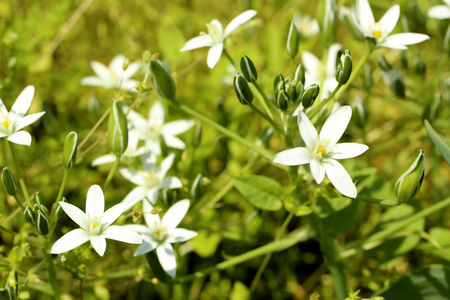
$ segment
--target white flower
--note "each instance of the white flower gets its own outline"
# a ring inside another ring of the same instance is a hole
[[[208,34],[202,33],[198,36],[193,38],[186,42],[180,51],[186,51],[195,49],[203,47],[211,47],[208,53],[207,60],[207,64],[209,68],[213,69],[217,63],[221,56],[223,50],[224,44],[225,39],[231,34],[235,31],[243,24],[247,22],[257,14],[256,10],[248,10],[235,17],[226,27],[224,31],[222,25],[216,18],[207,24]]]
[[[151,153],[143,156],[142,161],[143,170],[138,170],[127,168],[123,168],[119,169],[120,172],[125,178],[138,186],[131,191],[124,199],[122,202],[126,204],[125,211],[132,207],[137,203],[147,197],[151,204],[155,204],[159,194],[160,189],[168,188],[172,189],[181,188],[182,184],[179,178],[175,177],[169,177],[165,178],[165,175],[172,165],[175,156],[173,153],[169,155],[163,160],[159,166],[157,164],[157,156]]]
[[[105,238],[111,239],[127,243],[138,244],[142,243],[141,237],[133,231],[122,226],[110,225],[123,213],[125,205],[121,203],[112,207],[105,212],[104,209],[105,202],[102,189],[97,185],[92,185],[89,189],[86,200],[86,214],[77,207],[71,204],[59,201],[61,207],[71,219],[82,228],[72,230],[63,236],[54,243],[51,249],[51,254],[57,254],[69,251],[90,240],[95,251],[102,257],[106,249],[106,242]]]
[[[153,208],[148,202],[144,202],[143,206],[144,216],[147,226],[141,225],[126,225],[126,227],[134,230],[141,235],[143,242],[137,249],[134,255],[136,256],[148,253],[156,249],[156,253],[159,261],[164,271],[172,277],[175,277],[176,271],[176,260],[171,243],[184,242],[198,235],[196,232],[180,228],[176,228],[188,211],[190,203],[187,199],[179,201],[169,208],[161,220],[158,214],[152,214],[151,212]]]
[[[300,165],[309,163],[312,174],[318,184],[321,183],[326,175],[338,191],[347,197],[355,198],[357,194],[356,188],[350,176],[341,164],[334,159],[345,159],[358,156],[363,153],[368,149],[367,145],[355,143],[337,143],[343,134],[350,120],[352,112],[350,106],[343,106],[332,113],[326,121],[319,135],[311,122],[305,113],[301,112],[298,117],[298,125],[301,136],[307,147],[299,147],[283,151],[275,155],[274,162],[289,166]]]
[[[41,112],[26,116],[25,116],[31,104],[35,91],[34,86],[27,86],[20,94],[9,112],[0,98],[0,137],[7,137],[7,140],[17,144],[30,146],[32,138],[30,134],[25,131],[21,131],[21,129],[37,121],[46,112]]]
[[[107,89],[121,89],[128,90],[133,89],[136,84],[139,83],[135,80],[131,79],[139,70],[141,66],[142,62],[136,62],[130,63],[125,71],[123,69],[123,65],[126,59],[124,55],[117,55],[110,63],[108,67],[101,63],[97,61],[91,61],[91,66],[97,76],[89,76],[82,79],[81,82],[82,85],[97,86],[103,87]]]
[[[301,36],[304,38],[308,38],[313,36],[317,34],[320,30],[319,25],[316,19],[312,19],[311,17],[307,15],[303,15],[300,13],[296,13],[293,18],[294,23]]]
[[[428,17],[438,19],[449,19],[450,17],[450,0],[444,0],[445,4],[446,5],[438,5],[431,7],[428,11]]]
[[[378,46],[387,47],[387,48],[405,50],[407,49],[406,45],[416,44],[429,39],[429,35],[414,33],[402,33],[390,35],[398,20],[400,15],[400,5],[393,5],[383,16],[377,23],[375,20],[371,8],[367,0],[357,0],[356,5],[356,15],[357,25],[364,36],[377,38]]]
[[[157,155],[161,155],[161,148],[160,143],[162,137],[166,145],[169,147],[177,149],[185,149],[186,147],[185,143],[180,139],[175,136],[178,135],[190,129],[196,123],[191,120],[181,120],[165,123],[165,113],[162,104],[158,100],[149,111],[148,120],[144,118],[138,113],[134,111],[130,111],[128,119],[134,128],[138,133],[139,139],[144,141],[147,149]]]

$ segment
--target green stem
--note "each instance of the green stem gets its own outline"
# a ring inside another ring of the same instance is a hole
[[[17,233],[1,225],[0,226],[0,230],[2,230],[11,234],[11,235],[15,235]]]
[[[258,94],[262,97],[263,101],[261,101],[261,103],[264,107],[267,113],[270,117],[272,119],[274,119],[272,112],[277,112],[278,110],[275,106],[272,101],[269,100],[264,92],[256,81],[251,83],[253,84],[254,88],[255,87],[258,92]]]
[[[114,164],[112,168],[109,173],[104,185],[103,191],[105,191],[108,187],[112,179],[113,178],[116,171],[120,162],[121,156],[122,155],[116,155],[116,159]]]
[[[246,139],[240,136],[234,132],[226,128],[212,120],[201,114],[189,107],[181,103],[174,99],[175,100],[169,101],[178,108],[186,113],[191,115],[197,118],[203,122],[209,125],[218,131],[235,140],[245,146],[253,150],[268,160],[273,162],[274,154],[266,149],[258,146],[250,142]]]
[[[322,107],[326,105],[334,96],[341,88],[343,86],[340,84],[339,83],[336,87],[328,97],[322,101],[315,107],[310,111],[308,112],[308,116],[311,120],[322,108]]]
[[[22,210],[23,212],[25,209],[25,208],[22,203],[17,197],[17,195],[14,195],[14,197],[19,206]]]
[[[271,253],[282,250],[288,248],[297,243],[303,241],[307,240],[313,236],[313,232],[307,228],[303,228],[290,233],[289,235],[282,239],[270,243],[242,254],[229,259],[214,266],[206,269],[202,271],[199,271],[187,276],[174,279],[167,283],[174,284],[183,283],[192,281],[198,278],[201,278],[215,272],[221,271],[252,259],[265,254]]]
[[[49,263],[48,272],[48,278],[53,291],[54,296],[52,297],[55,299],[59,299],[59,288],[56,277],[56,274],[52,259],[51,254],[48,253],[48,251],[45,251],[44,254],[45,260],[46,258],[48,265]]]
[[[252,111],[254,111],[264,119],[276,130],[281,134],[285,134],[284,133],[275,122],[271,119],[265,114],[251,103],[249,103],[248,106],[254,110]]]
[[[355,199],[357,200],[376,204],[387,207],[397,206],[401,204],[396,200],[386,200],[369,197],[363,196],[359,196]]]
[[[16,169],[17,174],[18,174],[20,186],[21,186],[22,192],[27,202],[28,206],[32,207],[27,188],[25,182],[23,178],[22,171],[15,155],[15,151],[14,151],[12,143],[8,141],[8,143],[12,156]]]
[[[230,55],[228,51],[227,52],[226,48],[223,48],[223,52],[224,54],[230,62],[234,67],[236,70],[240,70],[239,69],[233,59]]]
[[[63,178],[58,194],[56,199],[56,203],[61,200],[65,187],[67,182],[69,170],[67,169],[64,170]],[[53,215],[53,211],[52,209],[52,213]]]

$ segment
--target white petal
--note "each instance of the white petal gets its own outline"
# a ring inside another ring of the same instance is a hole
[[[128,193],[124,199],[123,199],[122,203],[125,203],[125,207],[124,211],[126,211],[130,209],[137,203],[143,199],[144,199],[147,193],[147,189],[138,186]]]
[[[104,155],[97,158],[92,161],[91,166],[93,167],[104,164],[111,163],[115,162],[116,158],[116,155],[112,154],[106,154],[108,155]]]
[[[144,154],[141,159],[141,163],[144,170],[147,171],[152,174],[156,171],[158,166],[157,163],[157,155],[154,154],[156,153],[148,152]],[[145,181],[142,183],[145,184]]]
[[[186,148],[186,144],[180,139],[176,137],[172,136],[163,136],[164,140],[167,146],[171,148],[180,149],[182,150]]]
[[[169,236],[167,237],[167,241],[168,243],[172,243],[183,242],[188,240],[196,236],[197,236],[197,232],[195,232],[190,230],[179,228],[174,228],[169,232]]]
[[[115,222],[124,211],[125,207],[126,209],[126,204],[122,202],[122,203],[117,204],[107,210],[103,215],[102,223],[103,222],[104,222],[108,224],[111,224]]]
[[[391,47],[385,45],[399,45],[397,46],[416,44],[424,41],[429,39],[429,36],[424,34],[414,33],[398,33],[400,34],[395,34],[387,37],[381,44],[381,46],[383,46],[391,48]]]
[[[357,17],[358,21],[363,28],[360,29],[366,29],[370,27],[370,25],[375,23],[375,20],[370,6],[368,1],[366,0],[357,0],[356,5],[356,9]],[[366,30],[364,30],[365,35],[366,34]]]
[[[176,273],[176,259],[174,253],[173,248],[170,243],[165,243],[157,247],[156,252],[160,263],[165,272],[171,276],[171,277],[175,277]]]
[[[341,144],[336,144],[333,148],[333,158],[336,159],[343,159],[352,158],[360,155],[366,151],[370,148],[366,145],[357,143],[339,143]]]
[[[323,180],[325,176],[325,170],[321,163],[316,160],[312,159],[310,162],[310,166],[311,172],[314,178],[319,185]]]
[[[35,90],[34,86],[28,86],[24,88],[24,89],[19,95],[17,99],[13,105],[11,109],[11,113],[16,114],[22,117],[25,115],[29,108],[31,104],[35,91]]]
[[[128,180],[136,185],[145,185],[145,180],[143,176],[142,175],[142,171],[137,170],[128,168],[120,168],[119,171],[120,174]]]
[[[99,217],[104,214],[104,209],[105,201],[103,192],[100,186],[98,185],[92,185],[89,189],[87,194],[86,203],[86,214],[88,214],[92,217],[96,216]]]
[[[179,120],[177,121],[169,122],[165,124],[162,131],[163,135],[168,135],[172,136],[180,134],[187,131],[188,130],[196,124],[193,120]]]
[[[145,235],[149,233],[149,228],[147,226],[136,224],[125,224],[127,225],[123,225],[123,227],[134,231],[140,234]]]
[[[352,115],[352,110],[350,106],[342,106],[331,114],[328,118],[324,124],[322,128],[319,136],[321,141],[326,141],[333,145],[337,143],[337,142],[342,136],[347,127]]]
[[[388,41],[387,43],[385,39],[381,44],[379,44],[380,47],[384,47],[392,49],[401,50],[407,50],[407,48],[406,46],[392,43],[392,41]]]
[[[16,132],[17,131],[35,122],[45,114],[45,112],[41,112],[33,114],[24,117],[18,122],[15,128]]]
[[[124,80],[128,80],[127,81],[137,73],[143,64],[144,63],[137,61],[139,62],[134,62],[129,64],[127,68],[124,72],[123,75]]]
[[[148,150],[150,152],[156,155],[160,155],[161,153],[161,149],[160,142],[159,138],[156,140],[151,140],[149,139],[145,140],[145,146]]]
[[[104,253],[106,249],[106,241],[104,236],[90,236],[90,241],[94,249],[99,255],[103,257]]]
[[[16,144],[30,146],[31,144],[32,139],[30,134],[28,132],[24,131],[19,131],[14,133],[7,138],[7,140]]]
[[[291,149],[285,150],[276,154],[274,158],[273,162],[278,163],[283,165],[292,166],[305,164],[309,163],[311,159],[310,156],[310,152],[307,148],[303,147],[298,147]]]
[[[127,79],[129,80],[123,80],[121,84],[121,89],[124,90],[129,90],[133,92],[137,92],[137,90],[135,88],[136,85],[140,83],[139,82],[135,80],[131,79]]]
[[[140,244],[142,243],[142,239],[138,233],[130,229],[128,229],[122,226],[118,226],[114,225],[107,228],[105,232],[105,238],[111,239],[127,243],[134,244]]]
[[[104,83],[100,78],[93,76],[89,76],[81,79],[80,83],[81,85],[94,86],[103,86],[104,84]]]
[[[179,178],[175,177],[166,177],[168,178],[164,178],[160,186],[161,189],[167,188],[172,189],[181,188],[183,185]]]
[[[148,201],[143,200],[145,201],[143,202],[150,202],[151,204],[155,204],[157,201],[159,194],[159,187],[155,187],[157,188],[154,188],[147,190],[146,196],[148,200]]]
[[[59,203],[61,207],[68,216],[76,223],[82,228],[87,231],[88,231],[90,222],[89,218],[82,210],[75,206],[71,204],[64,202],[59,201]]]
[[[211,47],[208,52],[207,61],[207,66],[211,69],[213,69],[219,60],[221,56],[223,49],[223,43],[219,43]]]
[[[119,76],[123,71],[123,65],[125,61],[126,57],[124,55],[120,54],[119,54],[112,59],[108,67],[110,68],[108,69],[115,71]]]
[[[326,174],[330,181],[337,190],[344,195],[351,198],[356,198],[357,194],[356,186],[354,184],[350,176],[343,166],[337,161],[331,159],[328,163],[323,163],[324,169],[325,167]]]
[[[51,254],[58,254],[66,252],[71,250],[75,248],[89,240],[89,236],[88,235],[83,229],[79,228],[78,228],[71,231],[64,235],[55,242],[51,248]]]
[[[379,23],[383,24],[386,28],[388,34],[390,34],[394,28],[399,18],[400,14],[400,7],[397,3],[397,5],[392,6],[383,16],[380,20]]]
[[[428,11],[428,17],[437,19],[441,19],[441,20],[450,18],[450,4],[446,4],[449,6],[443,5],[438,5],[431,7]]]
[[[173,163],[174,157],[175,159],[175,154],[173,153],[171,153],[161,162],[159,174],[160,174],[161,178],[164,177],[172,165]]]
[[[146,119],[134,110],[131,110],[129,113],[127,118],[129,122],[133,125],[136,130],[140,133],[147,130],[147,119]],[[145,138],[145,135],[144,135],[140,138]]]
[[[165,119],[165,112],[161,102],[157,100],[153,105],[149,112],[148,119],[149,125],[152,127],[159,127],[163,126]]]
[[[8,111],[8,110],[1,99],[0,100],[0,108],[1,110],[5,110],[5,113],[9,112]]]
[[[301,55],[302,59],[302,62],[307,72],[310,73],[314,74],[314,76],[309,76],[306,78],[310,77],[311,81],[307,85],[305,81],[305,86],[309,86],[308,85],[313,83],[320,84],[320,82],[316,82],[315,78],[320,78],[321,74],[319,73],[323,72],[324,67],[321,61],[313,54],[307,51],[302,51]]]
[[[134,255],[134,256],[138,256],[153,251],[159,244],[156,242],[152,240],[144,240],[142,244],[138,247]]]
[[[297,121],[300,134],[308,149],[312,150],[315,149],[317,141],[318,141],[318,135],[317,131],[307,116],[303,111],[300,111],[299,115],[298,116],[298,121]]]
[[[228,37],[229,35],[235,31],[243,24],[247,22],[254,17],[257,13],[255,10],[247,10],[234,18],[226,27],[224,31],[224,39]]]
[[[148,201],[144,201],[143,204],[143,208],[144,218],[147,225],[151,230],[155,228],[160,225],[161,221],[159,214],[153,214],[152,211],[153,207]]]
[[[110,74],[108,68],[103,64],[97,61],[91,61],[90,65],[96,74],[103,82],[103,85],[105,81],[109,81],[110,79]]]
[[[326,72],[326,76],[328,77],[332,77],[332,78],[336,83],[337,85],[337,82],[335,78],[336,70],[336,62],[339,58],[337,57],[338,53],[342,48],[343,47],[339,44],[335,43],[335,44],[330,45],[327,59]]]
[[[188,210],[190,205],[190,201],[188,199],[184,199],[177,202],[169,208],[163,217],[161,223],[166,227],[170,229],[176,228],[186,214]]]
[[[208,34],[202,34],[187,41],[184,45],[180,50],[181,52],[183,51],[187,51],[199,48],[205,47],[209,47],[213,45],[213,42],[211,38]]]

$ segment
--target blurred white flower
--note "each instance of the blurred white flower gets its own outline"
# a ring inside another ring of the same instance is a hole
[[[308,38],[313,36],[317,34],[320,30],[318,22],[316,19],[312,19],[309,15],[303,15],[300,13],[296,13],[293,18],[294,24],[302,37],[304,38]]]
[[[0,98],[0,138],[7,137],[7,140],[13,143],[30,146],[32,138],[30,134],[25,131],[21,131],[21,129],[37,121],[46,112],[41,112],[26,116],[25,116],[31,104],[35,90],[34,86],[27,86],[20,94],[13,105],[10,112],[9,112]]]
[[[137,131],[140,140],[144,141],[147,149],[157,155],[161,155],[161,149],[160,142],[163,137],[165,144],[169,147],[177,149],[185,149],[186,147],[185,143],[180,139],[175,136],[178,135],[190,129],[196,123],[192,120],[180,120],[164,123],[165,119],[165,113],[162,104],[158,100],[152,107],[149,112],[148,119],[143,118],[140,114],[134,111],[130,111],[128,119],[132,125],[132,127]]]
[[[207,60],[207,64],[209,68],[213,69],[219,60],[221,56],[223,50],[224,44],[225,39],[231,34],[235,31],[243,24],[247,22],[254,17],[258,13],[254,10],[248,10],[235,17],[226,27],[224,31],[222,25],[216,18],[207,24],[208,33],[200,33],[200,35],[189,40],[185,44],[180,51],[187,51],[199,48],[206,47],[211,47],[208,53]]]
[[[450,17],[450,0],[444,0],[445,4],[446,5],[438,5],[431,7],[428,11],[428,17],[438,19],[449,19]]]
[[[110,63],[108,67],[101,63],[97,61],[91,61],[91,66],[97,76],[92,76],[84,77],[81,81],[82,85],[96,86],[103,87],[107,89],[113,89],[134,90],[135,85],[139,83],[135,80],[131,79],[139,70],[143,62],[137,62],[129,63],[127,68],[124,72],[123,67],[126,57],[123,55],[116,55]]]
[[[142,240],[139,234],[134,231],[123,226],[111,225],[123,212],[125,207],[123,203],[118,204],[112,207],[105,212],[104,209],[105,202],[102,189],[97,185],[92,185],[89,189],[86,200],[86,214],[77,207],[71,204],[60,201],[59,203],[61,207],[71,219],[81,227],[73,230],[64,235],[54,243],[51,249],[51,254],[60,254],[71,250],[90,240],[95,251],[102,257],[106,249],[106,238],[128,243],[137,244],[141,244]]]
[[[126,206],[124,210],[127,210],[131,208],[140,201],[146,198],[153,204],[155,204],[159,194],[160,189],[168,188],[172,189],[181,188],[182,184],[179,178],[175,177],[169,177],[165,178],[165,175],[172,165],[175,156],[173,153],[169,155],[163,160],[159,166],[157,164],[157,157],[152,153],[148,153],[142,156],[142,164],[143,170],[139,170],[127,168],[122,168],[118,171],[128,180],[137,185],[122,201]]]
[[[331,114],[323,126],[319,135],[311,122],[305,113],[301,111],[298,117],[298,125],[301,136],[307,147],[298,147],[280,152],[275,155],[274,162],[277,163],[290,166],[306,164],[310,164],[311,173],[318,184],[321,183],[326,175],[337,190],[347,197],[355,198],[357,195],[357,190],[350,176],[341,164],[334,159],[345,159],[358,156],[363,153],[368,149],[367,145],[355,143],[337,143],[346,129],[351,118],[352,112],[350,106],[342,106]]]
[[[189,200],[185,199],[179,201],[169,208],[161,220],[158,214],[151,213],[153,208],[146,200],[143,205],[144,218],[147,226],[141,225],[125,225],[126,227],[135,231],[141,235],[143,242],[137,249],[134,255],[136,256],[148,253],[156,249],[156,253],[159,261],[164,271],[172,277],[175,277],[176,271],[176,260],[171,242],[172,243],[184,242],[198,235],[196,232],[180,228],[176,228],[184,217],[189,209],[190,204]]]
[[[429,39],[428,35],[416,33],[402,33],[390,35],[398,20],[400,15],[400,5],[393,5],[383,16],[377,23],[375,20],[371,8],[367,0],[357,0],[356,5],[356,15],[357,25],[364,36],[371,37],[375,37],[379,46],[395,49],[405,50],[407,49],[406,45],[416,44]]]

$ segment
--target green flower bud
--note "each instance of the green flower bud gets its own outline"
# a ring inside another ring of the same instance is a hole
[[[238,71],[234,76],[233,80],[234,90],[236,95],[238,99],[242,105],[247,105],[253,102],[253,95],[251,91],[248,83],[245,77]]]
[[[122,109],[122,102],[114,100],[111,106],[111,111],[109,115],[108,126],[108,142],[110,149],[114,154],[119,155],[123,154],[126,150],[128,146],[128,134],[127,119]]]
[[[428,104],[425,110],[423,115],[423,119],[427,119],[430,122],[432,122],[437,116],[439,112],[439,107],[442,101],[442,99],[441,94],[437,93],[438,94],[435,94],[431,101]]]
[[[304,91],[304,84],[301,82],[297,82],[297,84],[295,90],[296,96],[294,100],[296,104],[299,104],[300,100],[301,101]]]
[[[162,193],[162,199],[164,204],[169,206],[173,203],[179,200],[179,190],[177,189],[163,189],[161,195]]]
[[[345,50],[343,54],[340,57],[339,64],[337,68],[336,76],[336,80],[342,85],[346,84],[351,74],[352,70],[352,58],[349,50]]]
[[[320,89],[319,85],[315,84],[311,84],[313,85],[308,86],[305,90],[302,97],[302,104],[304,108],[307,108],[313,105],[314,102],[318,96],[320,91]]]
[[[407,52],[405,51],[401,51],[400,57],[399,60],[400,58],[400,63],[402,67],[402,68],[407,69],[408,69],[408,61]]]
[[[176,89],[175,84],[170,72],[162,62],[158,59],[152,59],[150,62],[150,68],[153,80],[153,83],[157,91],[160,96],[166,99],[171,100],[175,99],[175,93]]]
[[[301,82],[304,86],[305,82],[305,71],[304,67],[301,63],[297,65],[294,75],[294,81],[298,82],[296,83]]]
[[[292,101],[296,98],[296,82],[288,78],[285,81],[285,91],[286,91],[288,96],[291,102]]]
[[[17,191],[17,186],[14,178],[11,172],[8,167],[4,167],[2,171],[2,180],[4,187],[8,194],[12,196],[16,195]]]
[[[290,23],[288,34],[286,47],[287,53],[292,59],[298,54],[299,44],[299,33],[293,21],[293,19]]]
[[[277,95],[277,97],[276,99],[278,108],[282,111],[286,111],[288,109],[290,100],[289,101],[289,97],[286,91],[284,90],[280,90]]]
[[[199,200],[203,195],[203,191],[204,187],[203,182],[203,178],[202,174],[198,174],[193,183],[191,189],[190,194],[193,200]]]
[[[19,284],[17,275],[16,271],[13,270],[9,273],[6,286],[8,290],[9,295],[9,299],[14,300],[18,299]],[[1,296],[0,298],[3,299]]]
[[[43,235],[47,235],[49,231],[49,221],[47,215],[40,210],[38,210],[36,223],[36,227],[39,233]]]
[[[76,161],[77,151],[77,133],[73,131],[67,135],[64,146],[63,150],[62,159],[62,164],[64,168],[68,169],[72,168]]]
[[[145,50],[142,55],[143,59],[143,61],[147,64],[149,64],[152,56],[150,52],[147,50]]]
[[[241,58],[240,63],[241,72],[248,82],[254,82],[257,80],[258,76],[256,69],[253,63],[247,56],[243,55]]]
[[[426,71],[426,66],[424,61],[418,52],[416,52],[414,53],[412,63],[415,73],[420,75],[424,75]]]
[[[404,203],[408,201],[415,196],[418,192],[421,186],[424,177],[425,167],[425,156],[421,148],[417,153],[408,163],[401,172],[401,176],[397,181],[394,188],[394,192],[397,199],[399,203]]]
[[[385,71],[388,71],[393,68],[392,67],[387,61],[383,55],[379,55],[378,58],[378,63],[381,68]]]
[[[367,62],[364,66],[363,73],[363,86],[366,91],[369,91],[373,85],[372,74],[370,65]]]
[[[57,207],[55,211],[55,214],[57,217],[58,218],[62,217],[64,214],[64,210],[62,209],[60,204],[59,203],[59,202],[63,202],[67,203],[68,202],[66,198],[65,197],[61,197],[63,198],[57,203]]]
[[[353,112],[352,120],[356,123],[359,128],[363,128],[367,123],[367,122],[369,115],[369,108],[367,104],[361,97],[357,96],[356,97],[355,96],[351,105]]]
[[[404,80],[402,75],[397,67],[393,67],[393,68],[387,71],[382,71],[381,74],[384,82],[386,86],[388,86],[393,93],[397,96],[401,98],[405,98],[405,85]]]
[[[284,82],[284,77],[280,74],[279,74],[274,78],[273,85],[273,89],[275,90],[275,94],[277,94],[278,90],[277,92],[277,87],[280,82]]]
[[[34,211],[28,206],[26,206],[24,212],[24,214],[25,220],[34,226],[36,226],[36,215]]]
[[[126,58],[124,61],[123,65],[122,66],[122,70],[125,71],[126,71],[128,67],[130,62],[129,58]]]

